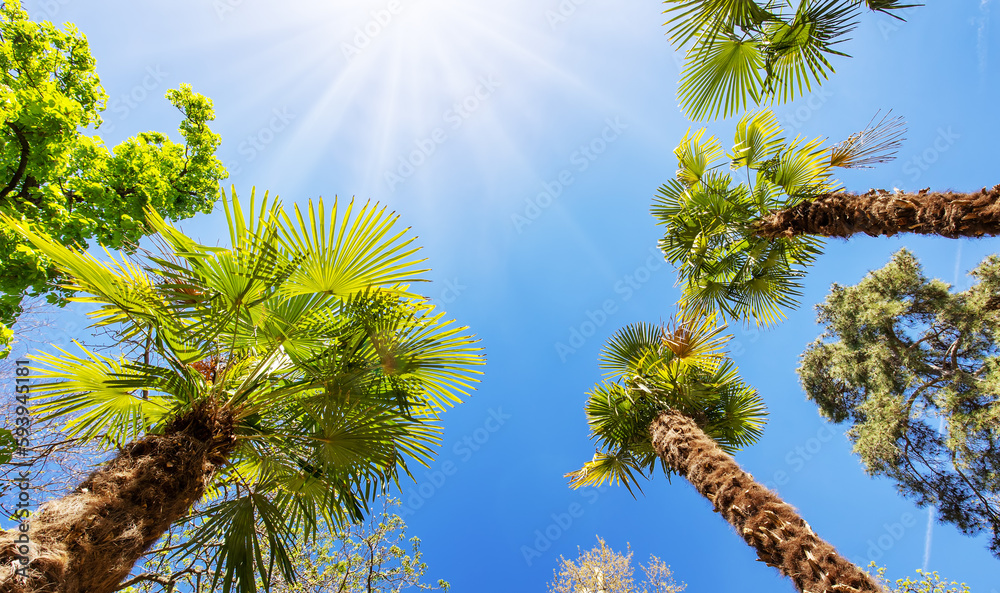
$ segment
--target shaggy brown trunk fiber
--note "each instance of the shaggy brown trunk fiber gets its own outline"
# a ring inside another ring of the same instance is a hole
[[[759,559],[790,577],[801,593],[821,593],[884,592],[869,575],[839,555],[832,546],[818,537],[792,507],[784,502],[774,493],[758,483],[747,473],[688,417],[676,412],[664,412],[649,427],[656,453],[681,475],[690,481],[700,493],[711,501],[715,508],[756,551]]]
[[[789,237],[804,234],[846,238],[858,233],[865,233],[872,236],[912,233],[944,236],[950,238],[992,236],[1000,234],[1000,184],[992,189],[974,193],[929,193],[925,190],[917,193],[890,193],[883,190],[874,190],[862,195],[843,192],[826,194],[784,210],[773,211],[755,223],[755,235],[765,238]]]
[[[203,404],[169,423],[162,434],[146,436],[128,445],[113,459],[96,470],[71,494],[43,505],[29,521],[28,565],[24,567],[19,560],[18,529],[0,532],[0,593],[112,593],[130,572],[137,560],[178,520],[184,517],[204,493],[208,479],[224,463],[235,446],[234,423],[232,415],[209,404]],[[15,570],[26,567],[19,575]]]

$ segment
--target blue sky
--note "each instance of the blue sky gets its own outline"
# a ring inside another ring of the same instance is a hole
[[[689,125],[675,104],[678,59],[665,39],[661,3],[599,0],[363,0],[347,1],[177,0],[171,2],[24,0],[32,18],[75,23],[88,35],[110,101],[102,134],[110,145],[141,130],[175,131],[179,118],[162,94],[184,81],[214,100],[223,158],[239,195],[266,188],[291,204],[319,196],[378,200],[398,212],[419,236],[433,271],[425,292],[481,338],[489,359],[484,380],[472,398],[447,414],[445,441],[435,464],[401,489],[410,534],[420,536],[431,577],[449,579],[457,592],[544,591],[559,557],[593,546],[598,534],[619,550],[629,541],[638,560],[656,553],[695,591],[793,592],[791,582],[764,566],[688,483],[655,478],[637,500],[622,489],[570,491],[563,476],[593,455],[582,408],[586,391],[598,380],[597,355],[605,339],[626,323],[667,319],[678,296],[672,271],[654,250],[660,233],[649,214],[650,198],[677,168],[672,151]],[[940,2],[907,12],[907,24],[868,14],[844,50],[856,57],[834,61],[837,72],[821,90],[774,110],[788,131],[839,140],[864,127],[877,110],[891,110],[909,120],[908,138],[894,163],[841,177],[849,189],[885,188],[974,190],[997,183],[995,156],[1000,50],[991,0]],[[966,288],[966,272],[998,246],[996,240],[964,241],[911,237],[833,241],[807,278],[804,305],[772,332],[734,328],[733,357],[770,406],[769,424],[762,442],[737,456],[741,465],[799,509],[817,532],[855,562],[879,561],[896,578],[924,565],[928,530],[927,513],[899,497],[889,481],[867,478],[840,427],[825,424],[796,381],[797,356],[819,333],[812,306],[823,299],[831,283],[853,284],[904,245],[918,255],[928,274]],[[962,537],[951,525],[933,525],[928,567],[969,584],[976,593],[1000,592],[1000,564],[985,550],[985,538]],[[207,243],[220,239],[220,213],[185,221],[184,229]],[[733,133],[732,120],[708,125],[728,145]],[[58,341],[77,328],[66,324],[51,336]]]

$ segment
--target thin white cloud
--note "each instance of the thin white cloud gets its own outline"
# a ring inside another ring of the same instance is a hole
[[[928,508],[928,519],[925,537],[925,543],[922,570],[928,573],[928,569],[932,547],[932,541],[934,518],[936,507],[932,506]],[[957,286],[962,255],[961,243],[959,246],[956,256],[955,269],[955,278],[952,284],[953,288]],[[944,432],[944,416],[942,415],[939,419],[938,433]]]
[[[925,539],[925,545],[923,559],[922,570],[926,573],[928,570],[929,562],[931,553],[932,541],[932,535],[934,519],[934,514],[935,508],[931,506],[928,510],[928,518]]]

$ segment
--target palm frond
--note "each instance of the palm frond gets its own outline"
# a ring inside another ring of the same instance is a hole
[[[627,449],[648,439],[648,427],[655,414],[655,404],[649,393],[639,390],[630,389],[625,382],[605,381],[594,386],[588,396],[585,411],[593,436],[601,450]],[[635,381],[633,376],[630,381]]]
[[[689,129],[673,152],[678,160],[677,180],[688,187],[701,183],[706,174],[717,165],[724,152],[718,140],[711,136],[706,140],[702,140],[706,131],[705,127],[693,132]]]
[[[587,462],[580,470],[568,473],[564,476],[570,478],[570,486],[575,489],[586,486],[600,487],[606,484],[616,485],[621,484],[635,497],[632,487],[633,485],[642,493],[637,477],[645,477],[642,472],[642,468],[628,452],[622,452],[615,454],[597,452],[591,461]]]
[[[767,240],[752,238],[731,246],[726,254],[718,254],[702,266],[701,274],[691,278],[683,285],[683,300],[694,308],[706,311],[719,311],[733,319],[753,319],[759,326],[772,327],[784,318],[783,308],[798,306],[798,299],[801,295],[803,268],[813,262],[818,249],[814,245],[820,243],[811,237],[809,241],[794,242],[784,239]]]
[[[606,376],[614,378],[621,378],[635,373],[644,359],[651,355],[657,356],[661,345],[661,328],[640,322],[619,329],[607,342],[599,357],[599,367],[606,372]]]
[[[324,202],[321,198],[317,204],[309,200],[305,217],[299,206],[295,206],[295,221],[282,212],[279,227],[283,246],[299,261],[296,270],[282,288],[282,294],[289,297],[301,294],[325,294],[345,298],[374,286],[390,287],[398,284],[421,280],[417,275],[428,271],[414,267],[425,260],[412,258],[419,249],[410,246],[416,237],[406,237],[408,229],[398,231],[393,228],[399,217],[369,203],[364,205],[357,214],[353,216],[354,202],[349,203],[342,217],[338,215],[339,202],[335,201],[328,231]]]
[[[903,4],[904,0],[854,0],[858,3],[864,2],[867,7],[873,11],[881,12],[899,20],[905,19],[891,11],[901,10],[923,6],[923,4]]]
[[[55,263],[56,267],[67,278],[63,287],[76,294],[71,300],[90,303],[99,306],[93,315],[101,324],[126,323],[139,327],[163,314],[163,303],[156,294],[152,279],[148,275],[123,256],[119,262],[106,250],[107,262],[101,261],[92,255],[72,247],[68,247],[48,236],[35,232],[30,224],[0,213],[0,224],[7,225],[14,229]]]
[[[125,360],[107,357],[90,351],[78,344],[85,356],[75,356],[59,348],[61,356],[43,353],[31,356],[40,366],[35,367],[35,375],[44,382],[35,387],[33,392],[43,400],[34,406],[35,412],[45,419],[66,417],[65,430],[69,436],[87,439],[101,439],[106,444],[120,445],[139,438],[176,406],[176,401],[171,397],[155,393],[143,398],[142,388],[157,388],[156,378],[134,373]]]
[[[687,186],[680,180],[675,178],[670,180],[659,188],[654,200],[651,212],[654,217],[659,220],[670,219],[674,219],[680,216],[684,211],[691,197]]]
[[[802,0],[793,19],[787,22],[780,20],[769,23],[765,35],[768,40],[764,48],[765,93],[780,103],[793,100],[804,93],[812,90],[812,82],[821,83],[834,69],[827,59],[828,55],[847,56],[842,52],[835,50],[834,46],[847,40],[846,35],[853,31],[857,24],[858,9],[854,0]]]
[[[712,407],[706,411],[706,419],[703,430],[720,444],[722,448],[731,454],[754,444],[761,438],[768,413],[762,399],[757,391],[740,380],[733,365],[729,364],[720,368],[714,381],[718,391],[718,398]]]
[[[412,317],[404,330],[398,332],[396,346],[387,355],[383,364],[396,365],[401,378],[414,383],[428,397],[435,409],[442,410],[461,402],[460,397],[469,393],[481,372],[473,368],[483,364],[482,349],[474,338],[467,333],[468,327],[454,325],[454,321],[446,320],[444,312],[429,311]]]
[[[778,154],[784,142],[776,116],[769,109],[757,112],[750,112],[743,116],[737,125],[735,139],[735,143],[731,157],[731,167],[735,169],[746,167],[757,168],[758,164],[769,160]]]
[[[281,508],[265,495],[258,493],[250,493],[237,498],[220,502],[205,509],[200,515],[202,519],[193,535],[181,546],[180,551],[189,551],[207,547],[210,542],[220,541],[222,545],[216,546],[214,556],[209,559],[209,570],[213,577],[212,589],[225,592],[256,593],[258,578],[268,588],[272,578],[270,567],[277,565],[281,575],[287,582],[295,583],[296,575],[289,558],[294,532]],[[266,551],[268,558],[263,557]]]
[[[734,33],[738,30],[749,31],[759,29],[764,22],[775,17],[767,8],[761,6],[754,0],[666,0],[664,14],[671,16],[664,25],[669,27],[667,35],[677,49],[684,47],[693,39],[700,36],[714,36],[725,30]]]
[[[797,137],[780,152],[773,167],[766,168],[764,174],[767,179],[779,187],[791,198],[786,207],[791,206],[800,199],[814,196],[834,190],[837,186],[831,180],[831,168],[828,157],[829,149],[823,147],[823,138],[818,138],[808,141],[801,137]]]
[[[900,117],[889,119],[890,111],[878,123],[873,125],[878,113],[874,116],[865,129],[850,136],[844,141],[834,146],[830,153],[830,165],[834,167],[851,168],[871,168],[875,165],[893,161],[906,133],[906,123],[904,118]]]
[[[766,62],[758,41],[733,38],[719,34],[714,37],[703,40],[702,48],[689,50],[686,57],[678,92],[681,107],[686,116],[693,120],[722,116],[726,118],[760,102],[763,96],[764,84],[763,68]]]

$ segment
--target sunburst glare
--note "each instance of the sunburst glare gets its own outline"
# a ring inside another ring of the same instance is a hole
[[[294,3],[267,22],[239,23],[242,35],[269,39],[264,53],[249,53],[239,70],[252,76],[254,70],[281,63],[268,87],[280,90],[283,98],[300,103],[294,127],[282,137],[291,146],[309,146],[308,159],[301,152],[271,161],[270,167],[280,167],[283,178],[297,179],[330,162],[351,177],[352,190],[374,197],[419,185],[411,180],[446,147],[481,166],[501,160],[524,164],[522,142],[507,135],[512,123],[532,125],[542,116],[531,96],[538,96],[538,85],[557,87],[577,105],[607,102],[599,90],[590,87],[562,63],[551,61],[568,42],[555,36],[545,8],[526,0],[496,2],[449,0],[367,0],[359,2]]]

